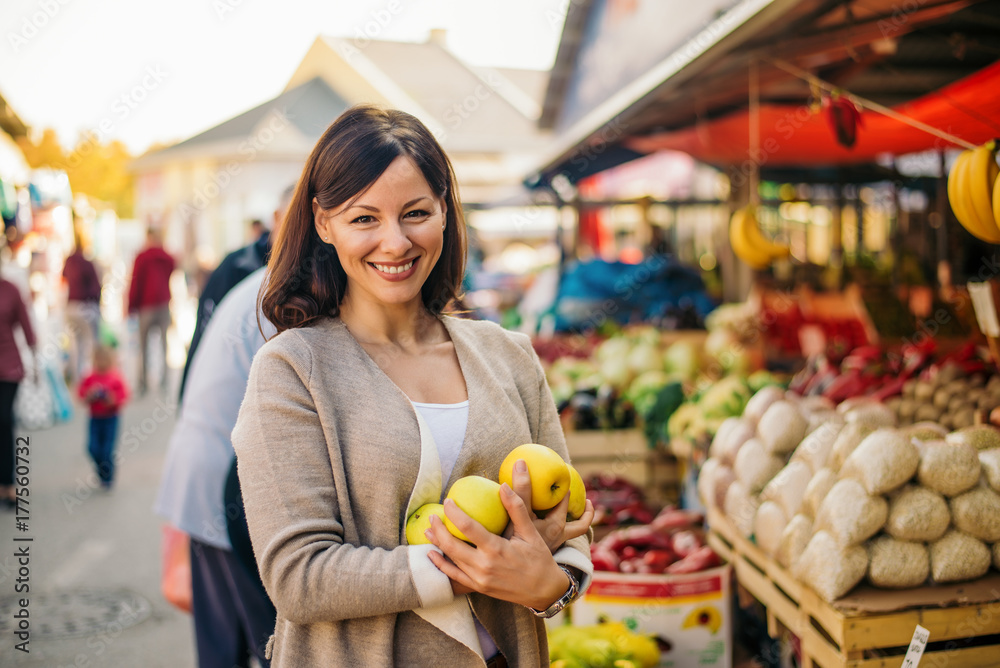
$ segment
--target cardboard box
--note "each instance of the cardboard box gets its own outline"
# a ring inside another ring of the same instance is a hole
[[[622,621],[639,632],[656,635],[670,647],[662,653],[660,668],[679,668],[700,667],[731,668],[732,641],[731,588],[731,567],[727,565],[696,573],[681,575],[646,575],[595,571],[593,582],[584,596],[572,605],[571,618],[574,625],[584,626],[595,624],[604,619]]]

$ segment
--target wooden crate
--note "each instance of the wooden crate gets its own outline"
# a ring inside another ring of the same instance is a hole
[[[815,592],[792,577],[790,573],[735,530],[718,510],[710,510],[708,517],[710,528],[709,543],[721,556],[732,564],[739,584],[766,608],[768,632],[773,638],[781,638],[785,628],[800,639],[803,668],[899,668],[917,624],[929,630],[930,639],[919,666],[984,668],[1000,666],[1000,575],[991,574],[977,581],[948,586],[923,587],[902,592],[882,590],[862,585],[832,604],[821,599]]]
[[[679,471],[676,458],[657,449],[650,449],[641,431],[637,429],[624,429],[620,430],[565,431],[568,451],[573,465],[585,480],[593,474],[608,473],[625,478],[643,489],[650,501],[665,503],[676,502],[679,497]]]

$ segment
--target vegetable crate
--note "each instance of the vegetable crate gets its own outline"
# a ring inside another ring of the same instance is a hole
[[[567,447],[573,465],[585,481],[593,474],[609,474],[622,477],[641,487],[649,500],[662,503],[676,502],[679,497],[679,471],[676,457],[655,449],[650,449],[641,431],[637,429],[624,429],[620,430],[565,431]]]
[[[799,638],[803,668],[900,668],[917,624],[929,630],[929,641],[919,665],[923,668],[934,666],[983,668],[1000,666],[1000,576],[993,574],[973,582],[897,591],[882,590],[862,585],[831,605],[823,600],[810,588],[802,584],[778,563],[733,529],[724,515],[713,508],[708,515],[710,530],[708,541],[718,554],[732,564],[738,583],[766,608],[768,633],[773,638],[780,638],[784,628]]]

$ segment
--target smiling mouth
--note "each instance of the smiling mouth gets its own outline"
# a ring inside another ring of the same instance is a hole
[[[401,265],[388,265],[369,262],[370,265],[380,271],[387,274],[398,274],[406,272],[413,266],[415,259]]]

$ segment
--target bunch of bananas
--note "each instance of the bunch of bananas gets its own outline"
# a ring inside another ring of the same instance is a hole
[[[788,245],[775,243],[765,237],[759,226],[754,205],[749,205],[736,211],[731,218],[730,227],[730,241],[734,252],[738,258],[754,269],[763,269],[769,266],[774,260],[786,258],[790,253]]]
[[[998,174],[1000,170],[996,161],[997,140],[993,140],[975,149],[963,151],[954,164],[948,179],[948,198],[957,219],[971,234],[984,241],[995,244],[1000,244],[1000,185],[998,185]]]

